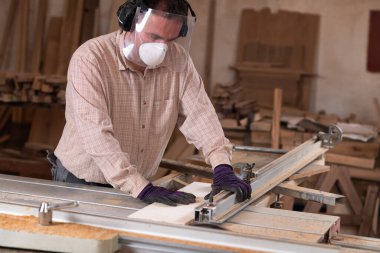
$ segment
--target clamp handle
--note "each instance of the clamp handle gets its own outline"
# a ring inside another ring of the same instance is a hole
[[[39,208],[39,212],[38,216],[39,220],[39,224],[45,226],[51,225],[52,223],[53,210],[59,210],[65,208],[77,207],[79,204],[79,202],[77,201],[73,201],[50,205],[49,202],[45,202],[43,201],[40,206]]]

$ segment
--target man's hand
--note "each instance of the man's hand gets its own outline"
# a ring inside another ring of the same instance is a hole
[[[239,203],[251,197],[251,191],[252,193],[251,185],[238,178],[234,173],[232,168],[230,165],[222,164],[215,167],[213,174],[213,179],[212,190],[209,194],[205,196],[205,199],[209,199],[211,193],[212,197],[217,194],[222,190],[224,190],[236,193],[236,198]]]
[[[195,203],[196,196],[192,195],[194,194],[178,191],[173,191],[162,187],[154,186],[153,186],[150,182],[140,193],[137,197],[139,199],[149,204],[156,202],[162,203],[171,206],[175,206],[178,204],[186,204]]]

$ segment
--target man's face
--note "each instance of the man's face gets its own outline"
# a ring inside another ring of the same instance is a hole
[[[165,43],[169,43],[177,39],[180,32],[182,26],[182,22],[178,19],[170,19],[164,16],[156,14],[151,14],[146,23],[143,29],[140,33],[140,36],[142,43],[156,42]]]

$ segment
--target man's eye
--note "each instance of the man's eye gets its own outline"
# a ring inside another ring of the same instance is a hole
[[[161,38],[159,36],[153,35],[150,37],[154,40],[159,40]]]

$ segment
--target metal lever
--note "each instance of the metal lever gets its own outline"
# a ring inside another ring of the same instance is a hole
[[[41,202],[41,204],[39,208],[39,216],[38,214],[39,220],[39,224],[45,226],[51,225],[52,223],[53,210],[57,210],[65,208],[77,207],[79,204],[79,202],[77,201],[70,201],[72,202],[67,202],[56,204],[50,205],[49,202]]]

